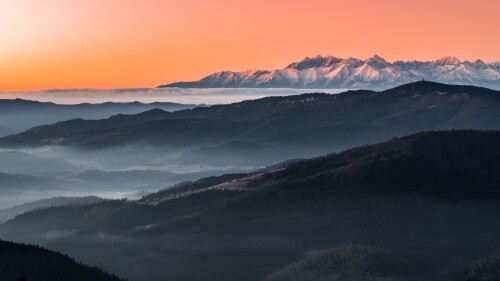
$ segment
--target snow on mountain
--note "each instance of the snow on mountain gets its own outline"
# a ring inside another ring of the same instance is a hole
[[[461,64],[461,62],[458,58],[450,56],[446,56],[442,58],[437,60],[436,63],[436,64],[443,65],[456,65]]]
[[[209,88],[223,87],[246,88],[275,88],[279,87],[288,88],[360,88],[377,89],[393,87],[406,83],[417,81],[422,79],[451,84],[469,84],[500,89],[500,63],[496,62],[488,64],[480,60],[472,61],[461,61],[457,58],[449,56],[444,57],[435,61],[397,61],[390,63],[380,56],[376,55],[365,60],[354,58],[348,58],[344,59],[332,56],[318,56],[289,64],[286,68],[273,70],[253,70],[238,72],[225,71],[212,74],[198,81],[190,82],[179,82],[160,86],[160,87]]]

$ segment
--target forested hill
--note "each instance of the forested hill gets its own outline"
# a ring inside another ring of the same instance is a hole
[[[247,174],[229,174],[186,183],[149,195],[138,201],[115,200],[86,205],[63,206],[37,210],[20,215],[0,226],[0,237],[16,241],[38,243],[100,266],[135,281],[164,281],[164,275],[174,280],[201,280],[239,281],[272,280],[329,281],[348,280],[460,281],[498,271],[498,263],[491,262],[500,252],[500,131],[449,131],[425,132],[307,160],[299,160]],[[347,277],[343,279],[302,278],[309,276],[333,276],[327,272],[337,273]],[[65,233],[50,240],[42,238],[51,233]],[[391,267],[395,260],[403,260],[402,268]],[[358,267],[361,261],[372,268]],[[454,278],[447,273],[459,274]],[[353,248],[348,245],[362,245]]]
[[[82,264],[67,256],[37,246],[14,243],[0,240],[0,280],[5,281],[23,280],[30,281],[120,281],[125,280],[113,275],[109,274],[98,268]]]

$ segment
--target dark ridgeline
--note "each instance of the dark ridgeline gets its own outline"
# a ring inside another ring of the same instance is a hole
[[[0,209],[0,222],[2,223],[6,221],[15,217],[16,215],[28,212],[33,210],[55,206],[69,205],[90,204],[97,203],[103,201],[104,199],[98,197],[92,196],[87,196],[83,197],[56,197],[28,202],[8,208]]]
[[[65,281],[69,280],[76,281],[118,281],[125,280],[113,275],[109,274],[98,268],[82,264],[67,256],[32,245],[20,244],[0,240],[0,272],[1,276],[0,280],[37,281]]]
[[[292,162],[260,172],[207,178],[149,195],[138,201],[107,201],[91,205],[55,207],[26,213],[0,226],[0,236],[21,241],[44,242],[40,235],[71,229],[71,233],[51,240],[48,244],[79,259],[105,265],[107,269],[137,281],[161,281],[165,275],[174,280],[298,280],[305,281],[328,280],[407,280],[446,281],[474,279],[485,281],[495,277],[500,270],[496,257],[500,252],[500,132],[463,130],[420,133],[317,158]]]
[[[134,114],[153,109],[159,109],[167,111],[175,111],[194,107],[197,105],[171,103],[165,102],[146,103],[134,102],[119,103],[109,102],[97,104],[90,104],[86,103],[80,104],[68,105],[19,99],[0,99],[0,136],[4,136],[23,131],[32,127],[77,118],[96,119],[107,118],[113,115],[122,114]]]

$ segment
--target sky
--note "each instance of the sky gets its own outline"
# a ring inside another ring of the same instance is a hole
[[[482,59],[487,62],[500,60],[500,0],[377,0],[307,0],[230,0],[72,0],[2,0],[0,6],[0,91],[18,91],[72,88],[144,88],[172,82],[197,80],[211,73],[224,70],[277,69],[308,56],[325,55],[365,58],[377,54],[389,60],[433,60],[449,55],[468,60]]]

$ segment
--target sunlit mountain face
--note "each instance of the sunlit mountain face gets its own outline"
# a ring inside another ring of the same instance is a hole
[[[391,63],[376,55],[368,59],[363,60],[350,57],[345,59],[331,56],[319,56],[311,58],[307,57],[301,61],[292,63],[283,69],[269,70],[253,70],[238,72],[225,71],[212,74],[198,81],[190,82],[180,82],[164,85],[159,87],[214,88],[224,87],[245,88],[324,88],[380,89],[397,86],[406,83],[424,80],[455,84],[480,85],[500,89],[500,70],[498,62],[486,63],[480,60],[472,61],[462,61],[454,57],[449,56],[433,61],[395,61]]]

